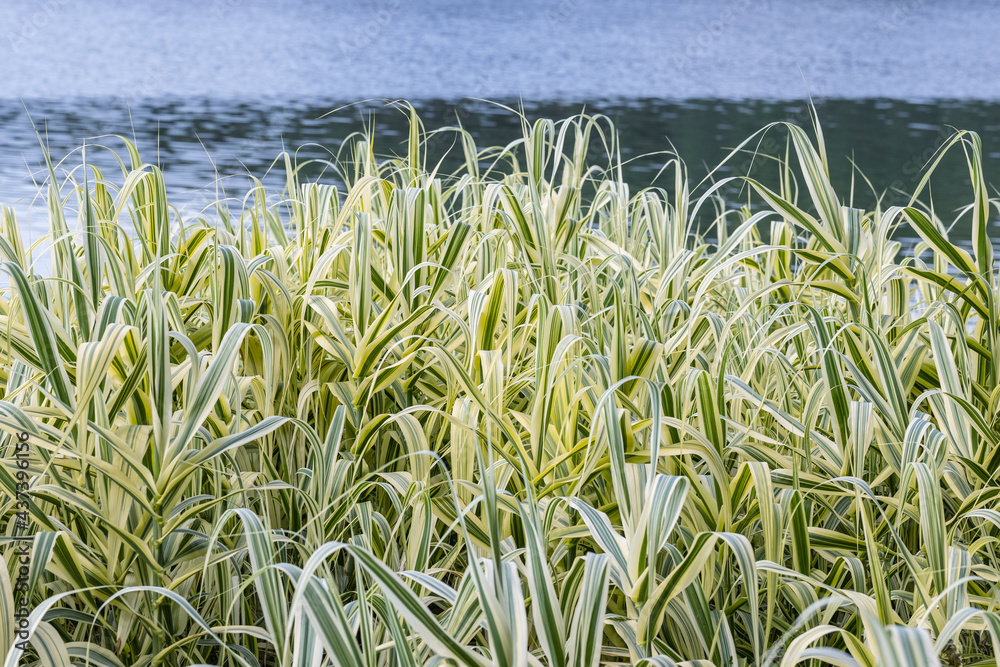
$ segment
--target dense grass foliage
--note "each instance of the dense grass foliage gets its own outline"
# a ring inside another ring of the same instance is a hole
[[[12,210],[3,208],[0,253],[8,280],[0,298],[0,473],[4,567],[0,568],[0,637],[10,665],[419,665],[594,667],[598,665],[990,665],[1000,633],[1000,511],[1000,303],[988,223],[990,207],[977,135],[960,133],[942,151],[965,151],[969,167],[972,238],[953,239],[929,206],[860,210],[832,188],[820,128],[768,127],[788,140],[788,151],[773,163],[774,186],[740,179],[748,206],[726,205],[715,185],[689,184],[682,162],[668,155],[665,187],[633,192],[623,182],[613,128],[601,117],[536,122],[506,148],[480,150],[460,128],[427,135],[413,113],[406,154],[379,160],[368,137],[350,141],[319,182],[303,183],[286,156],[287,186],[279,197],[260,186],[201,217],[186,218],[168,204],[161,172],[125,141],[120,177],[51,165],[47,184],[52,268],[38,276]],[[29,522],[18,522],[16,443],[27,432]],[[464,167],[446,174],[426,160],[427,142],[451,142]],[[30,641],[15,636],[17,581],[27,580]],[[904,224],[924,241],[905,253],[892,236]],[[23,537],[30,537],[30,561],[17,555]]]

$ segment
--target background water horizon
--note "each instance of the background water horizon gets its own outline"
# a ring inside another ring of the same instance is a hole
[[[30,236],[44,234],[44,210],[37,207],[37,183],[45,178],[35,127],[66,171],[79,167],[83,141],[122,150],[108,134],[135,137],[144,159],[164,168],[170,201],[190,216],[224,195],[242,197],[248,172],[261,178],[282,149],[296,150],[302,159],[320,159],[339,148],[345,137],[375,124],[378,149],[389,154],[405,136],[402,116],[383,102],[406,97],[416,105],[429,130],[461,121],[482,147],[508,143],[520,135],[516,116],[471,97],[523,105],[529,117],[559,118],[584,110],[608,114],[619,128],[627,178],[634,189],[649,184],[664,162],[661,152],[676,147],[696,183],[745,138],[771,121],[809,122],[805,100],[812,96],[824,129],[834,182],[845,197],[854,176],[854,203],[869,207],[875,199],[851,164],[856,165],[887,203],[902,203],[918,183],[922,166],[954,128],[974,130],[982,135],[987,181],[1000,167],[1000,52],[982,48],[1000,28],[1000,4],[911,0],[892,3],[845,0],[804,8],[790,0],[714,0],[696,5],[618,0],[603,3],[580,0],[477,2],[379,0],[351,3],[240,0],[182,1],[169,7],[59,0],[36,3],[12,0],[0,7],[0,179],[0,204],[13,205]],[[972,199],[961,150],[955,150],[935,175],[928,194],[947,223]],[[784,136],[772,130],[763,146],[765,154],[783,152]],[[87,157],[106,170],[114,167],[114,157],[94,148]],[[745,174],[750,162],[736,160],[716,176]],[[272,171],[264,183],[279,190],[284,176]],[[961,217],[952,236],[962,243],[967,235]],[[333,108],[375,97],[326,117]]]

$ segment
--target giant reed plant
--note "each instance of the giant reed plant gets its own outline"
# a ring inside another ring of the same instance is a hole
[[[727,181],[698,189],[675,157],[666,163],[672,186],[631,191],[624,181],[614,130],[605,119],[585,116],[525,124],[523,137],[504,148],[481,150],[462,129],[452,129],[464,167],[447,174],[425,156],[427,136],[413,112],[404,155],[378,160],[370,136],[351,141],[329,166],[336,177],[302,183],[301,168],[286,157],[287,184],[279,197],[257,182],[234,212],[221,203],[206,216],[187,217],[169,205],[162,174],[123,139],[121,176],[50,164],[47,186],[52,269],[38,276],[11,208],[0,215],[0,257],[9,280],[0,298],[0,474],[4,567],[0,567],[0,633],[9,665],[531,665],[879,665],[992,664],[998,638],[1000,407],[1000,309],[979,138],[959,133],[942,151],[965,150],[971,181],[972,238],[949,238],[949,223],[926,206],[856,209],[832,187],[821,133],[780,125],[790,143],[773,186],[745,178],[753,206],[732,207],[719,195]],[[15,442],[28,433],[29,525],[17,522]],[[13,585],[27,571],[28,641],[16,637]],[[891,233],[902,224],[924,240],[905,254]],[[31,539],[30,563],[19,562],[17,538]]]

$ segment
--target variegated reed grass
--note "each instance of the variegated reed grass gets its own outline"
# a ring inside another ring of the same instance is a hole
[[[884,665],[991,664],[1000,634],[998,537],[1000,362],[998,285],[987,224],[991,208],[977,135],[962,132],[941,150],[965,150],[971,179],[971,239],[949,239],[948,224],[926,206],[855,209],[832,187],[822,134],[780,124],[789,144],[774,187],[746,179],[753,206],[729,206],[718,194],[728,181],[695,187],[677,157],[667,160],[673,186],[632,192],[623,180],[614,127],[597,116],[525,123],[523,136],[504,148],[481,150],[467,132],[453,128],[465,167],[447,175],[426,160],[424,130],[413,110],[406,154],[378,160],[370,137],[363,137],[333,166],[342,185],[305,181],[286,155],[287,184],[279,197],[256,182],[236,214],[221,206],[202,217],[186,218],[168,204],[163,177],[128,141],[119,179],[85,166],[62,176],[49,161],[50,275],[35,275],[12,210],[2,209],[0,252],[11,285],[0,296],[0,426],[9,455],[19,432],[30,434],[30,528],[17,527],[13,455],[0,468],[6,567],[0,568],[0,633],[9,665],[473,665]],[[18,537],[29,537],[27,643],[14,635]],[[890,233],[901,224],[924,240],[905,256]],[[611,157],[602,165],[585,161],[592,146]],[[711,218],[704,236],[694,221]]]

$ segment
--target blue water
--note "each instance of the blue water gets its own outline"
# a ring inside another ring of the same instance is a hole
[[[369,96],[422,98],[523,97],[528,100],[741,98],[798,99],[808,94],[821,97],[922,99],[939,98],[1000,99],[1000,51],[992,47],[1000,28],[1000,5],[966,0],[834,0],[822,3],[798,0],[701,0],[697,2],[658,2],[650,0],[421,0],[354,0],[347,2],[275,0],[174,0],[159,3],[116,0],[3,0],[0,7],[0,97],[118,96],[124,99],[163,96],[260,99],[266,97],[361,99]]]
[[[850,192],[852,161],[872,180],[876,193],[855,187],[856,204],[869,205],[879,193],[895,204],[918,183],[921,167],[954,125],[983,135],[988,181],[1000,172],[1000,52],[992,47],[1000,29],[1000,3],[934,0],[798,2],[791,0],[710,0],[686,3],[622,0],[460,1],[456,0],[327,2],[240,0],[176,0],[160,3],[71,0],[0,0],[0,203],[14,205],[31,237],[44,233],[45,213],[30,205],[44,176],[35,130],[42,133],[63,174],[79,168],[83,141],[121,148],[108,134],[133,136],[146,160],[164,168],[171,202],[190,214],[221,197],[241,196],[246,171],[263,177],[281,149],[298,149],[301,159],[325,157],[349,135],[375,121],[380,149],[390,153],[403,137],[403,118],[384,101],[402,98],[414,100],[430,128],[461,121],[483,146],[508,143],[520,133],[518,118],[469,97],[523,103],[530,116],[559,117],[585,108],[608,113],[620,126],[622,150],[628,159],[676,146],[697,181],[741,140],[766,123],[779,120],[807,123],[803,99],[812,96],[824,124],[834,179],[842,193]],[[932,191],[937,209],[948,216],[968,201],[971,189],[959,154],[936,175]],[[647,184],[664,161],[656,155],[629,162],[627,178],[637,187]],[[113,174],[113,156],[91,149],[87,158]],[[358,100],[370,101],[321,119],[330,110]],[[272,170],[264,181],[280,189],[281,175]],[[764,148],[782,153],[783,141],[777,136]],[[723,175],[739,174],[742,161]]]

